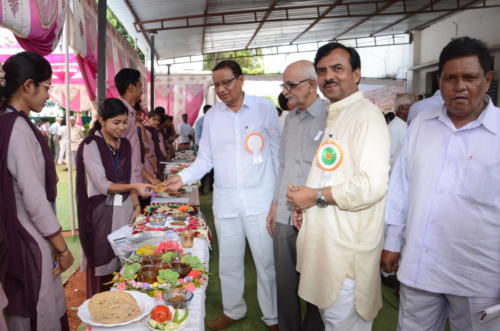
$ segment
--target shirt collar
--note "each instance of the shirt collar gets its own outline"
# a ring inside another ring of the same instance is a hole
[[[494,134],[499,134],[498,119],[499,110],[495,107],[490,97],[486,95],[485,100],[487,103],[486,107],[481,113],[477,119],[469,123],[460,129],[461,130],[474,128],[483,125],[486,129]],[[426,119],[435,119],[437,118],[445,124],[456,130],[456,128],[451,120],[447,114],[446,106],[444,103],[441,107],[437,107],[428,112],[421,115],[426,117]]]
[[[314,102],[307,108],[303,111],[297,108],[294,112],[295,115],[299,115],[302,112],[308,113],[310,115],[315,118],[319,116],[323,110],[323,107],[321,107],[322,103],[322,101],[318,94]]]
[[[243,102],[240,109],[237,111],[239,112],[245,109],[250,109],[252,104],[252,100],[244,91],[243,93],[244,95]],[[233,110],[228,106],[224,103],[224,108],[225,110],[233,112]]]
[[[339,101],[332,103],[329,108],[329,112],[333,112],[344,109],[345,108],[358,101],[364,98],[362,91],[358,91]]]

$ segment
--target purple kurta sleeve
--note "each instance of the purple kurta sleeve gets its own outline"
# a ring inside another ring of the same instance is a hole
[[[90,191],[88,191],[89,197],[100,194],[107,196],[109,187],[112,183],[107,179],[105,171],[102,163],[101,156],[98,149],[96,142],[92,140],[92,142],[84,146],[83,154],[83,158],[87,177],[88,184],[90,187]]]
[[[62,229],[58,221],[51,204],[46,198],[45,179],[45,163],[40,146],[33,132],[24,119],[18,118],[15,123],[9,145],[8,164],[9,171],[12,175],[14,182],[14,186],[18,188],[21,192],[22,200],[17,202],[25,209],[29,216],[30,220],[43,237],[50,238]]]

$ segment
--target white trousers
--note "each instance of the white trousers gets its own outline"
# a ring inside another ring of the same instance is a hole
[[[219,274],[221,282],[222,300],[225,314],[233,319],[241,319],[246,315],[247,309],[243,296],[245,282],[244,275],[245,237],[249,244],[256,268],[257,274],[257,298],[263,315],[262,320],[268,325],[277,324],[277,301],[272,238],[266,230],[266,213],[261,215],[243,216],[232,218],[215,218],[215,223],[218,240],[219,252]]]
[[[398,331],[444,331],[446,321],[448,318],[451,331],[500,331],[500,318],[493,319],[485,323],[479,323],[478,318],[478,313],[482,310],[496,304],[500,303],[500,298],[463,297],[454,295],[434,293],[421,290],[407,286],[401,283],[400,292],[400,299],[398,325]]]
[[[348,278],[346,278],[335,302],[331,306],[326,309],[319,309],[325,326],[325,331],[370,331],[372,328],[372,321],[366,321],[361,318],[356,311],[355,302],[355,280]]]
[[[65,142],[61,142],[60,140],[60,148],[58,157],[57,162],[59,165],[62,164],[63,160],[66,160],[66,155],[67,143]]]

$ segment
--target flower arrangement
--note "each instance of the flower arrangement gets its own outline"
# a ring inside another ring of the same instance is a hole
[[[143,267],[140,263],[131,263],[124,265],[120,271],[116,273],[112,281],[118,290],[138,290],[154,297],[161,296],[162,291],[172,288],[183,288],[191,292],[204,285],[206,281],[204,276],[207,275],[205,265],[195,256],[184,252],[177,242],[173,241],[164,241],[157,246],[155,250],[155,255],[161,255],[161,259],[162,263],[167,264],[176,261],[188,266],[191,270],[184,277],[180,277],[179,273],[169,268],[159,269],[157,274],[156,281],[151,283],[137,280]]]

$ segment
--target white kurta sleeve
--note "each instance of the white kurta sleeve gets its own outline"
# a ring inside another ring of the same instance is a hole
[[[87,177],[87,180],[91,181],[92,185],[97,190],[99,194],[107,195],[109,187],[112,183],[107,179],[99,151],[96,142],[92,141],[91,143],[85,145],[83,151],[84,164]]]

